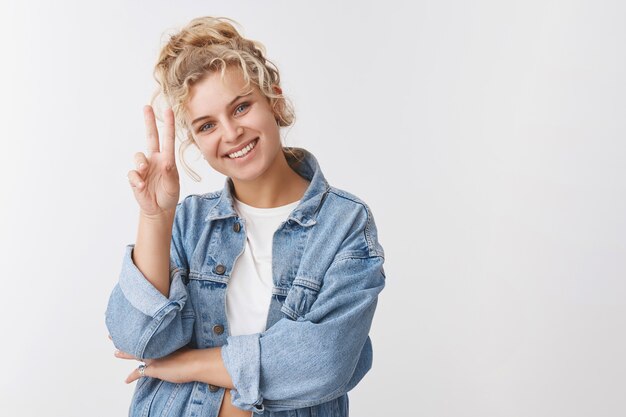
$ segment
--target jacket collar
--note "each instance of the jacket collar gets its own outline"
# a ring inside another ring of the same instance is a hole
[[[289,147],[284,147],[286,159],[293,170],[310,182],[308,187],[297,206],[287,217],[303,226],[311,226],[317,223],[315,219],[318,209],[330,187],[323,174],[316,159],[313,154],[303,148]],[[225,185],[220,194],[219,201],[209,212],[204,221],[222,219],[232,217],[238,215],[234,208],[233,199],[233,194],[234,186],[231,178],[227,177],[225,181]]]

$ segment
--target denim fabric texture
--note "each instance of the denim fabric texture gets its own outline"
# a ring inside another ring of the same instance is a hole
[[[231,391],[232,403],[239,408],[252,411],[254,416],[291,417],[348,417],[348,392],[359,383],[372,366],[372,346],[369,333],[379,294],[385,285],[384,252],[378,241],[376,225],[369,207],[356,196],[328,184],[314,156],[303,148],[289,148],[301,158],[286,153],[289,165],[310,183],[299,204],[274,233],[272,253],[273,291],[265,332],[230,337],[225,308],[226,288],[236,260],[245,249],[246,225],[233,208],[233,183],[228,177],[222,190],[201,195],[189,195],[176,206],[170,257],[170,293],[168,299],[149,283],[132,261],[133,244],[127,245],[118,282],[112,290],[105,315],[105,322],[116,348],[142,359],[163,357],[184,346],[201,349],[222,346],[222,358],[235,386]],[[199,382],[176,384],[148,377],[138,379],[129,410],[129,416],[217,416],[225,389]]]

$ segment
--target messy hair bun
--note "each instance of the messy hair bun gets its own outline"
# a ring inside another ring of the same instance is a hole
[[[247,88],[253,85],[259,88],[260,92],[267,98],[274,113],[279,127],[290,126],[294,120],[293,108],[283,95],[274,91],[273,86],[280,87],[280,78],[278,70],[274,64],[265,57],[265,49],[261,43],[242,37],[231,22],[237,24],[232,19],[211,17],[194,18],[178,32],[170,36],[168,41],[161,49],[154,70],[154,77],[159,86],[153,95],[151,101],[152,106],[157,108],[156,103],[159,98],[173,110],[176,122],[176,132],[182,134],[179,150],[183,167],[194,180],[199,181],[198,175],[189,167],[184,158],[184,151],[190,146],[196,146],[190,129],[187,125],[186,105],[193,85],[201,80],[209,73],[220,72],[223,78],[227,67],[236,66],[241,69]],[[161,110],[154,113],[161,114]]]

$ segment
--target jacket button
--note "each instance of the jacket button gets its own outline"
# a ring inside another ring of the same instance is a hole
[[[224,265],[220,264],[218,264],[215,268],[215,270],[214,270],[217,274],[222,275],[224,274],[226,269]]]
[[[215,392],[219,390],[219,387],[211,384],[208,385],[209,389],[211,392]]]
[[[224,327],[221,325],[215,325],[213,328],[214,333],[218,335],[220,335],[224,333]]]
[[[241,229],[241,227],[240,223],[236,222],[233,226],[233,230],[238,233]]]

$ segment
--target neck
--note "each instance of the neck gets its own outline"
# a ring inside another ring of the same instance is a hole
[[[274,166],[258,178],[253,181],[241,181],[233,179],[234,191],[235,197],[240,201],[248,205],[259,208],[271,208],[285,205],[301,199],[309,184],[309,182],[294,171],[288,164],[283,151],[278,154],[279,163]]]

